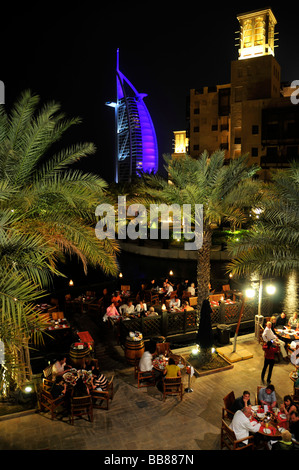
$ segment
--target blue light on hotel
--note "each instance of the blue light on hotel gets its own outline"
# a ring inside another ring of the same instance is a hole
[[[117,91],[117,99],[116,103],[108,102],[107,105],[115,108],[116,132],[116,151],[115,174],[115,182],[121,182],[130,181],[132,177],[140,171],[149,172],[158,172],[158,149],[155,131],[151,117],[147,108],[143,100],[147,95],[143,93],[139,93],[129,80],[122,74],[119,68],[119,50],[117,50],[117,65],[116,69]]]

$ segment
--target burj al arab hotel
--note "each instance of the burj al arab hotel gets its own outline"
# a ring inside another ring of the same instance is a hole
[[[128,79],[120,72],[119,65],[119,50],[117,50],[116,83],[117,103],[108,102],[107,105],[115,108],[116,140],[115,175],[115,182],[130,182],[133,176],[138,174],[138,172],[158,172],[158,149],[156,135],[152,120],[147,108],[143,100],[147,95],[143,93],[139,93]]]

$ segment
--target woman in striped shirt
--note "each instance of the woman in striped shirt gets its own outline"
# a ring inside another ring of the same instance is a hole
[[[92,374],[92,388],[96,390],[104,391],[107,390],[108,381],[106,377],[97,369],[93,369]]]

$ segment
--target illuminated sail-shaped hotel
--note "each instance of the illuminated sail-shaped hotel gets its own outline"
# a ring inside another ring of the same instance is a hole
[[[143,100],[146,95],[137,91],[132,84],[119,70],[119,50],[117,50],[117,64],[116,71],[117,93],[117,99],[116,103],[108,103],[106,104],[115,108],[116,132],[116,151],[115,174],[115,182],[129,182],[139,171],[148,172],[158,172],[158,149],[155,131],[149,112]]]

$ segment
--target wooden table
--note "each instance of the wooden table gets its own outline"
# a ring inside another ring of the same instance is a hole
[[[154,359],[153,360],[153,366],[156,370],[160,371],[164,371],[166,366],[168,363],[169,358],[173,358],[177,366],[178,364],[182,372],[184,370],[186,366],[186,362],[182,356],[173,354],[170,354],[169,357],[161,356],[163,357],[158,356]]]
[[[288,341],[286,342],[290,342],[294,341],[299,340],[299,330],[295,330],[287,328],[277,328],[276,327],[275,332],[281,339]]]
[[[271,419],[268,421],[268,425],[267,427],[263,417],[261,416],[264,412],[260,405],[257,409],[254,405],[252,408],[256,413],[257,416],[250,421],[255,421],[261,424],[260,428],[258,432],[259,434],[267,439],[281,439],[281,430],[287,429],[287,418],[284,414],[278,411],[277,417],[272,410],[270,411],[271,415],[270,416]],[[265,415],[266,417],[266,412]]]

